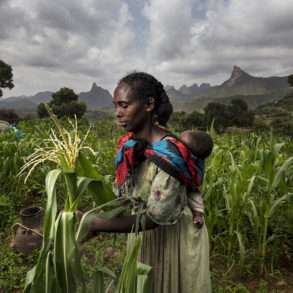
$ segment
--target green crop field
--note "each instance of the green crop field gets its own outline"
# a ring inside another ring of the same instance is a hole
[[[257,134],[253,133],[219,135],[211,131],[215,144],[212,155],[207,159],[204,183],[202,188],[206,211],[206,220],[210,237],[211,265],[214,292],[293,292],[293,139],[277,136],[270,133]],[[20,171],[26,162],[26,158],[47,140],[54,125],[51,120],[33,120],[19,123],[18,127],[23,131],[23,138],[17,140],[13,131],[0,132],[0,284],[0,292],[20,292],[24,286],[26,274],[37,261],[38,252],[28,256],[16,253],[9,246],[15,234],[15,223],[19,223],[19,212],[22,208],[35,205],[45,208],[47,200],[45,181],[46,176],[50,170],[54,169],[54,162],[45,162],[37,166],[25,183],[26,170],[20,175]],[[112,180],[114,173],[114,156],[117,139],[122,133],[110,119],[93,122],[91,127],[86,120],[79,121],[79,134],[82,139],[90,128],[84,144],[93,151],[85,151],[88,159],[100,174]],[[82,264],[89,280],[95,273],[95,266],[106,266],[118,275],[121,271],[126,252],[126,237],[101,234],[82,246]],[[96,206],[91,195],[85,191],[80,198],[78,209],[86,211]],[[63,207],[66,200],[66,189],[60,180],[56,182],[58,209]],[[61,123],[67,129],[71,128],[67,120]],[[176,132],[176,124],[173,128]]]

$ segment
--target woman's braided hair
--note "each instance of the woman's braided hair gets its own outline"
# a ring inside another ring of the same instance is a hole
[[[154,115],[154,119],[161,125],[165,127],[173,111],[173,108],[168,96],[161,82],[159,82],[156,78],[149,74],[144,72],[134,72],[127,75],[120,80],[118,86],[124,83],[131,87],[134,95],[133,98],[142,99],[146,101],[149,97],[153,97],[155,102]]]

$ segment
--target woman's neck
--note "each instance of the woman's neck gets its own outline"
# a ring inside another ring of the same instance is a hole
[[[157,124],[150,124],[152,125],[148,125],[139,132],[135,133],[134,134],[134,138],[139,139],[143,139],[149,142],[150,143],[152,143],[159,140],[163,137],[169,132],[168,129],[161,127]]]

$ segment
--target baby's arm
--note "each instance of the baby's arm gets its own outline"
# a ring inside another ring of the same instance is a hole
[[[193,216],[193,222],[196,226],[200,228],[203,225],[204,221],[204,205],[202,196],[200,192],[189,192],[188,195],[188,205],[190,208],[192,212]]]
[[[189,192],[188,195],[188,204],[192,211],[198,212],[204,214],[204,205],[202,195],[200,192]]]

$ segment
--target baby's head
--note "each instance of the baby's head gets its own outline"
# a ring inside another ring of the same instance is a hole
[[[213,147],[213,143],[212,139],[208,133],[201,131],[193,131],[187,130],[183,132],[182,132],[180,136],[180,138],[189,148],[194,155],[201,159],[205,159],[206,158],[211,154]]]

